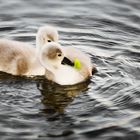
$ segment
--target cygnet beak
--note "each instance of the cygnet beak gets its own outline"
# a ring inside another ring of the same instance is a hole
[[[65,65],[66,64],[67,65],[74,66],[74,63],[66,57],[64,57],[64,58],[61,63],[61,64]]]

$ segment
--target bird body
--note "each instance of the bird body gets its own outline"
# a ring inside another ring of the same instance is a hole
[[[75,60],[79,60],[80,64],[80,68],[79,71],[82,75],[83,73],[83,76],[87,78],[87,77],[92,76],[92,73],[93,65],[89,56],[83,52],[73,47],[64,47],[65,52],[65,56],[70,60],[73,62],[75,62]]]
[[[26,43],[4,39],[0,39],[0,71],[2,71],[15,75],[26,75],[30,76],[35,75],[43,75],[45,72],[45,70],[42,65],[41,65],[36,57],[36,50],[33,46]]]

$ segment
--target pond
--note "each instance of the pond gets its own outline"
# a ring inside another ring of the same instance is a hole
[[[88,140],[92,139],[97,140],[113,140],[117,139],[136,140],[140,140],[140,53],[140,0],[82,0],[44,0],[38,1],[30,0],[26,1],[18,0],[4,1],[6,0],[0,0],[0,37],[26,42],[27,42],[35,46],[35,37],[38,27],[49,24],[57,27],[59,32],[60,38],[59,43],[64,46],[72,46],[88,54],[91,58],[93,63],[97,66],[98,72],[92,76],[90,80],[84,83],[73,86],[60,86],[41,77],[30,78],[24,77],[15,77],[11,75],[0,72],[0,139],[3,140],[47,140]]]

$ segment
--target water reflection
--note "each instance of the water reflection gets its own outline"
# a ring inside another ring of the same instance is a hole
[[[5,84],[10,85],[10,83],[16,84],[17,88],[21,86],[21,82],[24,83],[33,83],[38,87],[36,88],[40,91],[41,97],[41,103],[43,103],[44,107],[43,112],[48,113],[53,113],[57,112],[59,113],[63,113],[65,109],[74,99],[74,97],[81,93],[82,91],[86,91],[88,88],[89,82],[90,84],[90,79],[89,79],[86,81],[75,85],[67,86],[62,86],[50,81],[49,81],[42,76],[31,77],[19,76],[14,76],[10,74],[8,74],[4,72],[0,72],[0,83],[4,83]],[[30,87],[26,87],[28,88]],[[27,90],[29,89],[25,89]]]
[[[90,82],[90,80],[88,80],[82,83],[70,86],[62,86],[44,79],[42,82],[39,82],[38,87],[42,95],[42,99],[41,100],[46,109],[42,110],[46,113],[54,113],[56,112],[63,113],[65,109],[74,99],[74,97],[81,93],[81,92],[86,90],[88,89],[88,85]]]

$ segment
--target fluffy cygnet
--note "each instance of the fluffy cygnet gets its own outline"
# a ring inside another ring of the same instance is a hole
[[[80,72],[80,71],[71,66],[67,65],[63,65],[62,62],[64,58],[65,54],[62,47],[57,43],[53,42],[51,42],[46,45],[42,46],[39,56],[39,59],[41,63],[45,68],[46,72],[45,73],[45,77],[46,75],[47,79],[51,80],[61,85],[71,85],[79,83],[84,81],[88,77],[84,77]]]
[[[89,78],[87,77],[92,76],[92,72],[97,69],[95,67],[92,63],[90,57],[83,52],[73,47],[63,47],[64,53],[65,51],[65,55],[73,64],[76,59],[80,60],[81,66],[82,66],[79,72],[83,75],[83,76]],[[38,39],[37,38],[37,43],[36,43],[38,47],[40,47],[47,43],[48,41],[48,37],[46,40],[46,34],[48,34],[48,27],[51,33],[51,35],[55,36],[55,38],[54,36],[52,40],[51,38],[53,37],[49,35],[50,38],[50,41],[58,42],[58,39],[59,37],[57,29],[55,27],[51,27],[51,28],[47,26],[44,26],[39,29],[39,33],[38,34],[42,33],[45,35],[40,35],[44,37],[43,38],[41,37],[37,37]]]
[[[44,40],[46,44],[47,43],[52,41],[56,41],[57,43],[58,37],[58,36],[55,29],[53,27],[49,26],[44,26],[46,27],[45,30],[41,28],[40,27],[36,36],[36,48],[26,43],[4,39],[0,39],[0,71],[1,71],[15,75],[26,75],[30,76],[37,75],[44,75],[45,73],[45,69],[40,63],[37,56],[40,50],[43,42],[44,45]]]

